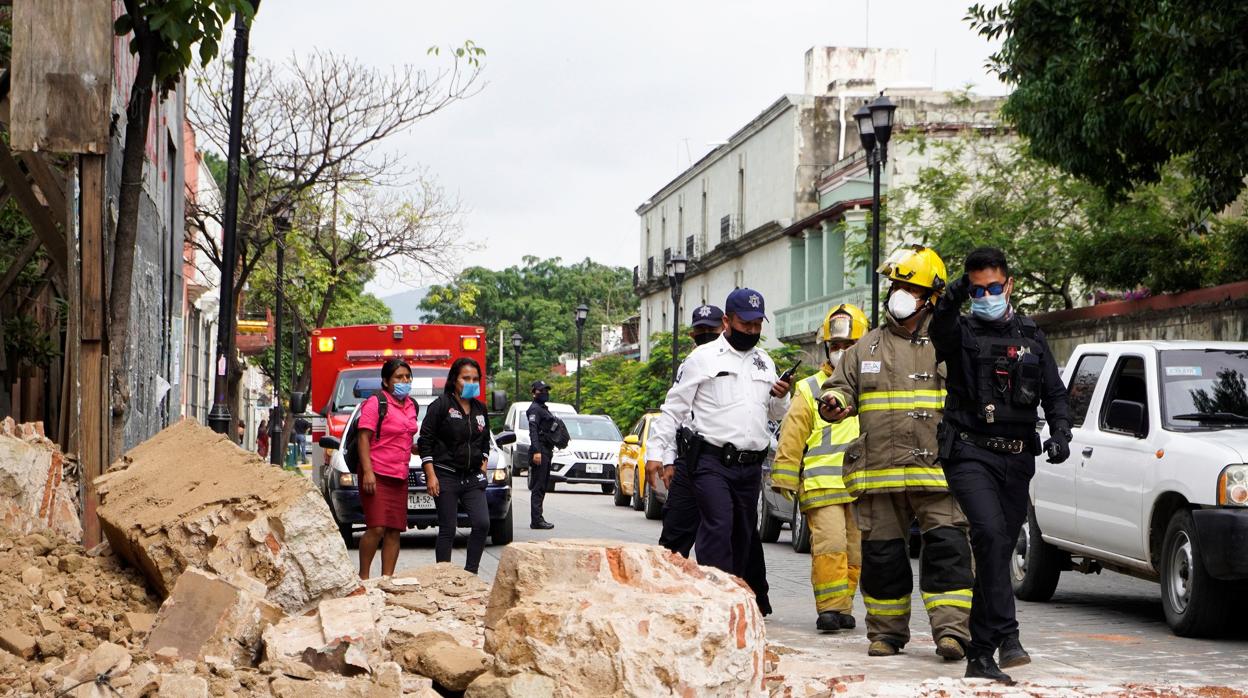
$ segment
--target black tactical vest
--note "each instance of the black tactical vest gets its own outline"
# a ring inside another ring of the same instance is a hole
[[[1033,428],[1038,420],[1037,408],[1040,402],[1044,345],[1035,340],[1036,326],[1032,319],[1015,317],[1010,324],[1010,335],[1001,337],[977,336],[978,350],[973,362],[975,378],[973,401],[975,414],[986,424],[1026,424]]]

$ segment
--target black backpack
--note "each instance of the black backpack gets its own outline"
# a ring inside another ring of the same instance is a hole
[[[551,444],[554,448],[561,449],[565,448],[568,444],[570,440],[570,435],[565,424],[562,419],[555,417],[552,413],[550,422],[547,428],[548,436]]]
[[[350,473],[358,474],[360,469],[359,455],[357,447],[359,428],[359,419],[349,426],[343,440],[344,460]],[[381,437],[382,427],[388,408],[388,402],[384,390],[380,390],[374,394],[378,400],[378,420],[374,431],[373,444]]]

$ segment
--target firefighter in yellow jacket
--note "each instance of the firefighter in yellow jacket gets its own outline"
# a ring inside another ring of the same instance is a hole
[[[816,400],[824,381],[831,377],[844,354],[867,330],[868,320],[859,308],[850,304],[841,304],[830,311],[819,329],[818,340],[823,346],[826,359],[819,372],[797,384],[795,397],[783,421],[771,477],[771,487],[795,498],[810,527],[812,562],[811,578],[817,612],[816,629],[826,632],[855,628],[852,605],[861,570],[860,535],[851,511],[853,499],[846,491],[842,477],[842,465],[845,448],[859,436],[858,419],[851,416],[834,425],[819,417]]]
[[[891,280],[885,323],[869,332],[848,350],[820,398],[820,415],[833,424],[857,414],[862,436],[846,450],[843,476],[848,492],[858,497],[854,507],[862,537],[861,587],[865,604],[870,656],[896,655],[910,639],[909,620],[914,582],[906,547],[910,522],[917,517],[923,540],[920,568],[920,588],[939,656],[951,661],[963,659],[969,642],[968,622],[974,582],[966,519],[950,491],[937,458],[936,425],[941,421],[945,392],[943,371],[926,331],[936,299],[944,289],[947,277],[944,263],[934,251],[917,245],[901,249],[878,269]]]

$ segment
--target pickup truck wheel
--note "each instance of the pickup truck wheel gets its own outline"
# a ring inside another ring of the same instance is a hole
[[[617,472],[617,480],[614,487],[614,495],[613,500],[615,506],[620,507],[628,506],[630,503],[631,496],[624,492],[621,482],[618,480],[619,476],[618,469]]]
[[[766,494],[760,492],[758,511],[758,530],[761,541],[767,543],[774,543],[778,541],[782,527],[782,523],[774,514],[772,509],[767,500]]]
[[[1050,600],[1054,593],[1062,570],[1065,565],[1065,554],[1059,549],[1043,541],[1036,520],[1034,509],[1029,506],[1027,519],[1020,532],[1010,563],[1013,590],[1016,598],[1026,601],[1043,602]]]
[[[1192,514],[1185,509],[1175,513],[1169,524],[1163,541],[1161,563],[1161,585],[1163,608],[1168,624],[1176,635],[1187,637],[1199,637],[1215,635],[1224,628],[1228,619],[1226,604],[1230,599],[1230,585],[1209,575],[1204,566]]]
[[[794,551],[801,554],[807,554],[811,552],[811,531],[804,515],[801,511],[798,502],[793,502],[793,513],[790,527],[792,532],[792,539],[791,544]]]
[[[492,544],[501,546],[509,544],[513,540],[514,534],[513,515],[515,510],[509,508],[508,512],[504,518],[490,521],[489,535]]]

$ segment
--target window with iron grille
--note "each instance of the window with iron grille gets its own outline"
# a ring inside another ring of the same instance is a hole
[[[731,224],[731,216],[726,215],[721,218],[720,225],[720,236],[721,242],[729,241]]]
[[[664,268],[666,269],[667,264],[670,262],[672,256],[672,252],[671,248],[665,248],[663,260],[664,260]]]
[[[655,277],[654,270],[654,266],[655,260],[653,256],[647,258],[647,274],[646,276],[647,280],[653,279]]]
[[[633,266],[633,283],[634,287],[639,286],[639,270],[638,266]]]
[[[695,248],[695,238],[692,236],[686,236],[686,258],[691,260],[694,256]]]

